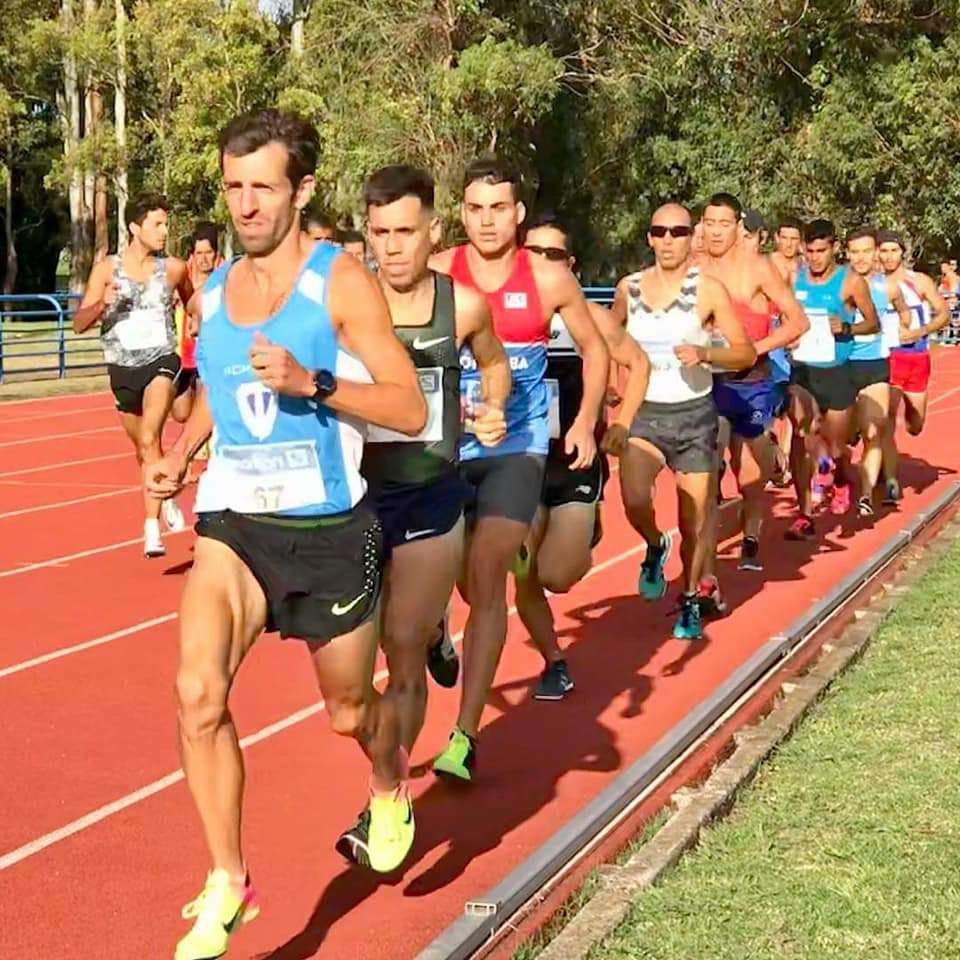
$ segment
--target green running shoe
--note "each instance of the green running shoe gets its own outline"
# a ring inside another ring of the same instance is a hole
[[[454,779],[461,782],[471,782],[476,760],[476,745],[474,740],[459,728],[455,728],[451,734],[447,746],[434,762],[433,769],[436,774]]]
[[[673,630],[673,636],[678,639],[691,640],[698,640],[702,638],[702,629],[700,605],[696,594],[682,594],[679,615]]]
[[[526,544],[522,544],[512,563],[512,571],[516,578],[521,579],[526,579],[529,575],[531,563],[531,556]]]
[[[639,593],[644,599],[652,601],[660,599],[664,596],[667,590],[667,585],[664,574],[664,568],[669,558],[672,544],[672,539],[669,533],[662,533],[659,546],[647,545],[645,558],[641,566],[638,587]]]

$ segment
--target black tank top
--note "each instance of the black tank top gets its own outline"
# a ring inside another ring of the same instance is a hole
[[[406,347],[416,368],[428,410],[427,424],[418,436],[409,437],[371,424],[360,470],[374,488],[429,483],[453,471],[457,468],[461,421],[460,410],[460,365],[457,345],[453,283],[448,276],[434,273],[434,303],[430,321],[427,325],[395,326],[395,333]]]

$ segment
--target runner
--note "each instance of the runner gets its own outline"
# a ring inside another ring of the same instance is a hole
[[[125,254],[105,258],[93,268],[79,309],[73,317],[73,330],[78,334],[99,322],[104,356],[121,424],[132,443],[141,466],[161,459],[162,432],[176,395],[176,382],[180,367],[174,323],[174,293],[186,304],[193,293],[185,261],[163,255],[168,233],[168,202],[159,194],[144,194],[127,204],[125,213],[129,236]],[[150,559],[166,555],[159,524],[161,502],[145,494],[144,555]],[[183,530],[186,522],[173,498],[162,504],[164,520],[171,531]]]
[[[468,432],[461,442],[461,473],[471,489],[466,515],[472,527],[461,590],[470,608],[464,635],[463,691],[457,725],[433,768],[437,773],[464,781],[471,780],[476,760],[476,740],[486,700],[506,637],[506,578],[525,541],[538,506],[549,442],[549,392],[545,379],[550,319],[558,311],[583,357],[583,397],[580,409],[564,439],[572,470],[588,467],[596,456],[594,432],[607,385],[608,356],[577,282],[565,263],[546,259],[518,248],[517,231],[527,212],[519,197],[519,176],[494,157],[473,162],[465,171],[462,218],[469,243],[438,254],[433,268],[485,293],[498,335],[509,355],[514,384],[506,409],[507,437],[499,447],[486,449]],[[461,355],[461,391],[467,416],[475,415],[479,385],[475,360],[466,349]]]
[[[180,423],[185,423],[192,408],[195,396],[197,379],[196,360],[196,339],[197,331],[194,324],[187,314],[186,305],[178,302],[175,312],[178,346],[181,365],[176,382],[176,394],[171,413],[173,419]],[[216,267],[222,262],[218,252],[218,233],[215,224],[208,222],[198,224],[191,239],[190,254],[187,261],[188,275],[194,292],[201,289]]]
[[[654,212],[647,238],[655,258],[655,266],[621,279],[614,294],[613,315],[646,352],[652,365],[646,398],[631,427],[629,443],[620,460],[620,484],[627,517],[646,542],[646,556],[640,569],[639,592],[647,601],[662,598],[668,589],[664,573],[672,545],[672,535],[658,528],[654,510],[654,488],[657,475],[665,465],[676,475],[684,582],[679,614],[672,635],[694,641],[702,635],[698,588],[708,546],[707,526],[716,470],[718,421],[712,393],[711,364],[731,369],[748,369],[756,362],[756,352],[736,314],[724,285],[690,264],[692,226],[689,211],[677,204],[667,204]],[[726,340],[727,346],[711,345],[711,332]],[[710,234],[705,217],[705,238]]]
[[[703,219],[708,256],[701,269],[722,283],[728,292],[741,325],[753,343],[758,358],[750,368],[733,372],[718,372],[714,377],[713,396],[721,423],[719,452],[729,444],[732,470],[743,498],[741,516],[743,535],[739,565],[740,570],[763,571],[759,540],[765,509],[765,488],[775,469],[776,449],[769,432],[783,395],[773,379],[767,357],[770,351],[784,348],[804,334],[810,327],[790,288],[768,258],[740,240],[740,231],[750,226],[760,229],[755,219],[742,227],[740,202],[730,194],[722,193],[712,196],[705,209]],[[725,606],[716,577],[717,510],[710,510],[709,543],[700,590],[706,612],[724,612]],[[772,327],[769,304],[776,304],[781,325]]]
[[[380,427],[370,429],[362,467],[383,527],[387,564],[385,568],[382,641],[390,673],[386,696],[393,701],[399,717],[403,744],[410,753],[423,724],[427,695],[424,675],[429,645],[443,616],[462,563],[464,532],[462,508],[466,490],[458,472],[460,431],[460,347],[467,342],[480,372],[485,407],[472,418],[471,429],[483,446],[496,446],[505,436],[506,424],[503,411],[510,392],[510,366],[503,348],[495,336],[485,296],[428,268],[428,259],[442,232],[434,207],[434,181],[428,172],[407,166],[387,166],[369,177],[364,192],[370,245],[379,265],[379,278],[397,331],[418,370],[429,413],[427,426],[412,438]],[[433,650],[433,672],[449,687],[456,683],[458,663],[455,655]]]
[[[960,340],[960,276],[958,272],[957,260],[949,259],[941,262],[940,267],[941,279],[937,290],[946,302],[950,317],[949,325],[945,330],[942,342],[955,346]]]
[[[325,214],[317,210],[309,210],[301,217],[302,229],[308,238],[314,240],[324,240],[336,244],[336,230],[334,222]]]
[[[342,230],[339,235],[339,240],[344,250],[344,252],[353,257],[359,262],[365,265],[367,264],[367,255],[366,240],[361,232],[354,230]]]
[[[858,437],[863,441],[863,452],[859,466],[860,478],[860,494],[857,504],[858,514],[863,517],[874,516],[873,494],[882,470],[884,433],[887,429],[890,403],[890,350],[899,345],[901,336],[910,329],[910,315],[897,283],[876,269],[877,248],[875,227],[864,226],[849,234],[847,240],[847,258],[853,270],[867,281],[882,328],[871,334],[855,335],[849,370],[858,394],[851,424],[851,436],[854,440]]]
[[[804,227],[801,221],[794,217],[787,216],[780,219],[775,236],[776,249],[771,255],[771,260],[785,282],[792,284],[798,271],[803,264],[803,257],[802,252]]]
[[[883,471],[886,484],[885,505],[895,505],[902,497],[899,476],[899,459],[896,443],[896,421],[902,399],[908,433],[915,436],[922,432],[926,417],[931,367],[928,338],[949,323],[949,311],[933,280],[925,274],[906,269],[904,259],[905,246],[901,236],[894,231],[882,230],[878,233],[878,257],[882,271],[898,285],[911,315],[910,330],[901,334],[901,345],[891,351],[890,362],[891,395],[888,427],[884,439]]]
[[[176,960],[204,960],[224,955],[231,933],[260,910],[240,845],[244,765],[227,699],[236,673],[249,649],[265,629],[306,641],[334,732],[354,738],[373,763],[368,836],[362,862],[381,873],[395,869],[406,857],[415,835],[412,808],[404,782],[406,763],[394,710],[372,687],[382,547],[381,526],[364,500],[365,485],[359,470],[364,433],[358,421],[370,421],[412,435],[423,428],[427,412],[412,363],[392,331],[388,310],[376,281],[338,248],[301,237],[298,216],[312,194],[319,137],[314,127],[296,117],[268,110],[235,118],[219,137],[226,205],[246,254],[214,272],[202,293],[198,356],[202,390],[182,436],[166,459],[146,467],[146,486],[154,496],[168,496],[178,489],[191,455],[212,432],[212,458],[197,490],[198,540],[180,611],[180,660],[176,683],[181,755],[186,778],[202,822],[213,866],[202,893],[182,914],[196,923],[176,947]]]
[[[816,534],[812,518],[812,471],[819,437],[834,463],[833,514],[841,515],[849,509],[851,474],[848,445],[851,415],[858,394],[849,363],[855,336],[878,332],[879,322],[867,282],[854,271],[836,264],[836,231],[831,221],[815,218],[805,229],[806,264],[796,276],[795,292],[812,326],[792,351],[791,414],[794,430],[790,461],[797,495],[799,515],[786,533],[787,539],[808,540]]]
[[[761,254],[768,237],[768,230],[762,215],[754,209],[744,209],[741,220],[742,244],[747,251],[757,255]]]
[[[528,540],[529,562],[516,576],[516,604],[519,615],[546,664],[534,693],[535,700],[561,700],[575,687],[564,655],[558,643],[552,611],[544,590],[564,594],[586,575],[591,565],[591,551],[601,538],[600,503],[609,473],[606,457],[601,453],[589,467],[573,471],[567,466],[573,457],[565,452],[561,438],[568,432],[580,408],[583,392],[582,363],[574,343],[559,315],[552,318],[548,353],[547,376],[551,391],[551,435],[541,500]],[[607,341],[613,361],[627,371],[625,387],[617,405],[616,418],[608,429],[600,418],[595,434],[598,447],[619,457],[626,442],[632,420],[642,402],[649,376],[649,362],[643,352],[613,319],[609,311],[594,303],[587,303],[592,317]],[[545,259],[567,263],[572,272],[576,262],[570,251],[570,231],[554,214],[546,213],[536,218],[526,230],[524,248]]]

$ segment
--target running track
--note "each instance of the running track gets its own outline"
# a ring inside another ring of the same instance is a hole
[[[482,894],[537,847],[763,643],[898,530],[904,518],[934,499],[960,468],[960,433],[952,425],[960,406],[960,349],[935,355],[931,415],[923,437],[903,440],[905,501],[873,522],[823,516],[817,543],[784,543],[785,497],[765,532],[766,575],[739,574],[729,551],[720,571],[735,612],[693,646],[669,638],[672,599],[646,606],[634,593],[641,549],[625,522],[615,484],[608,487],[604,539],[595,553],[594,573],[568,595],[553,600],[578,689],[565,704],[537,704],[528,698],[540,665],[515,617],[485,722],[478,782],[466,790],[439,783],[427,772],[416,778],[418,832],[414,858],[402,875],[381,883],[344,865],[331,846],[364,802],[367,771],[356,747],[331,735],[316,694],[306,653],[299,645],[267,638],[256,646],[235,687],[233,706],[247,749],[246,847],[264,906],[262,917],[238,934],[230,957],[287,960],[321,956],[345,960],[411,959],[462,911],[464,901]],[[106,393],[0,405],[0,701],[3,721],[0,838],[0,922],[6,955],[38,958],[167,957],[183,929],[178,908],[199,891],[207,865],[201,837],[177,762],[172,695],[178,598],[191,557],[192,533],[169,536],[167,558],[148,562],[140,556],[140,506],[136,469]],[[413,760],[423,766],[441,747],[455,717],[457,695],[431,687],[428,721]],[[658,498],[664,523],[676,522],[672,483],[666,479]],[[465,611],[457,602],[451,628],[461,630]]]

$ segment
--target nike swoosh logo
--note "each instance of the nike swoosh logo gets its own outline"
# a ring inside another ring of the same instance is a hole
[[[412,804],[408,800],[408,811],[406,819],[404,824],[410,824],[413,820]]]
[[[444,342],[450,338],[445,336],[443,337],[421,341],[419,337],[414,339],[413,344],[414,349],[419,350],[424,350]]]
[[[592,489],[590,486],[582,485],[577,487],[577,492],[585,494],[589,494]]]
[[[435,528],[411,531],[409,530],[405,531],[405,540],[410,541],[436,532]]]
[[[339,601],[333,604],[330,611],[336,616],[343,616],[349,612],[366,597],[366,592],[359,595],[347,604],[341,604]]]

